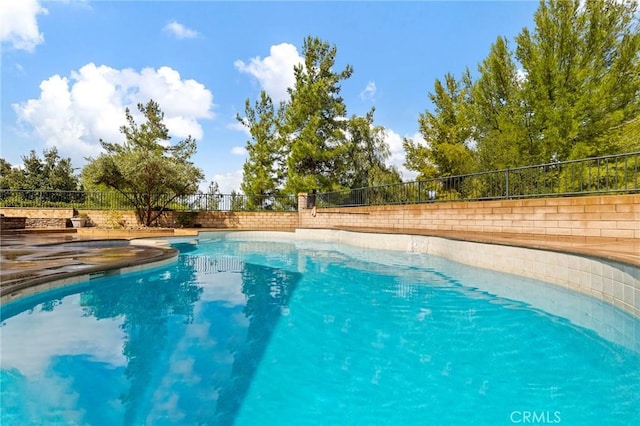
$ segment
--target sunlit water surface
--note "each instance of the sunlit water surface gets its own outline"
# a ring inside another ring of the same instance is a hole
[[[1,425],[190,425],[205,424],[272,425],[337,424],[432,425],[555,423],[580,425],[631,424],[640,418],[640,321],[595,300],[531,280],[472,268],[424,255],[368,250],[319,243],[218,240],[175,243],[182,253],[177,264],[140,273],[107,277],[10,304],[2,308],[0,419]]]

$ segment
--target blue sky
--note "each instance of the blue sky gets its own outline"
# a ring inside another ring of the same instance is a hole
[[[539,4],[535,1],[470,1],[354,2],[79,1],[3,0],[0,10],[1,66],[1,157],[17,166],[32,148],[41,156],[43,149],[56,146],[63,157],[71,157],[74,167],[81,168],[86,157],[100,154],[99,138],[113,142],[123,140],[118,130],[124,121],[124,109],[153,98],[159,102],[175,141],[190,134],[198,140],[198,152],[193,160],[205,173],[204,189],[214,179],[224,193],[239,189],[248,135],[235,119],[236,114],[243,115],[246,98],[253,102],[263,88],[275,99],[283,98],[293,77],[293,65],[299,61],[305,36],[318,37],[337,47],[336,68],[352,65],[355,73],[341,85],[348,115],[366,113],[373,105],[376,109],[375,124],[385,127],[392,152],[390,163],[399,167],[406,181],[416,176],[403,168],[402,137],[418,138],[418,115],[431,107],[428,97],[435,80],[450,72],[459,77],[467,66],[473,73],[499,34],[511,41],[524,27],[533,28],[533,15]]]

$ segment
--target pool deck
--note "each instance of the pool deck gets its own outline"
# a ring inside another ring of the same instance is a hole
[[[132,243],[129,238],[79,238],[74,229],[48,230],[22,230],[15,232],[3,230],[0,234],[0,297],[10,299],[9,295],[16,295],[26,289],[55,281],[84,277],[100,276],[109,271],[132,269],[154,263],[165,262],[177,257],[177,251],[164,244],[155,244],[151,241],[144,241],[140,244]]]
[[[175,256],[175,251],[166,247],[147,245],[131,245],[126,241],[143,238],[160,239],[176,236],[194,236],[201,232],[241,231],[234,229],[174,229],[116,230],[91,228],[80,233],[75,229],[34,229],[15,231],[3,231],[0,235],[0,294],[4,295],[20,289],[54,280],[165,260]],[[581,255],[590,257],[616,261],[640,267],[640,239],[573,237],[496,233],[438,232],[417,229],[409,232],[390,229],[350,228],[340,230],[385,234],[404,234],[421,235],[458,240],[530,248]],[[103,239],[105,244],[79,247],[62,243],[78,243]],[[115,245],[108,242],[120,239],[122,244]]]

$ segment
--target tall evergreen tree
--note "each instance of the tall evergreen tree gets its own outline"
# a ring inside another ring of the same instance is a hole
[[[79,179],[72,166],[70,158],[61,158],[58,154],[56,147],[44,151],[43,172],[46,177],[46,181],[45,188],[53,190],[58,190],[73,191],[79,189]]]
[[[528,131],[532,146],[531,150],[538,162],[614,152],[619,150],[608,131],[636,117],[640,107],[640,43],[637,22],[637,4],[630,2],[625,3],[612,0],[547,0],[541,2],[535,16],[536,29],[532,32],[525,28],[517,37],[516,59],[522,64],[527,77],[523,90],[524,104],[531,119]]]
[[[10,189],[11,187],[10,177],[12,173],[12,165],[7,161],[3,158],[0,158],[0,189]]]
[[[33,149],[28,156],[22,156],[23,164],[22,168],[12,168],[10,164],[1,158],[2,163],[1,186],[6,189],[23,190],[66,191],[75,191],[80,189],[79,180],[78,176],[74,172],[70,158],[60,158],[57,148],[54,147],[43,151],[44,158],[40,158]]]
[[[473,118],[478,161],[481,170],[489,170],[500,169],[526,164],[530,164],[531,158],[527,136],[525,116],[521,103],[520,90],[521,80],[509,49],[507,41],[504,37],[498,37],[496,41],[491,47],[489,55],[478,65],[479,77],[474,84],[472,92],[473,100]]]
[[[347,143],[349,147],[346,158],[348,164],[343,175],[342,185],[349,188],[367,187],[401,182],[400,175],[396,168],[388,166],[386,162],[390,156],[389,146],[385,141],[385,129],[381,126],[374,126],[374,107],[364,116],[352,116],[347,123]]]
[[[340,72],[334,71],[337,48],[317,38],[307,37],[303,45],[304,63],[294,67],[295,83],[294,87],[289,89],[290,100],[286,108],[284,130],[286,135],[287,171],[285,186],[285,192],[293,194],[314,189],[325,191],[338,189],[344,163],[343,159],[347,149],[345,142],[346,116],[346,107],[343,99],[340,95],[341,87],[340,83],[352,75],[353,69],[349,64]]]
[[[269,95],[263,90],[260,94],[260,98],[252,107],[249,100],[246,101],[245,110],[246,118],[237,117],[238,121],[248,127],[252,140],[248,141],[246,147],[248,154],[248,158],[243,166],[243,181],[240,187],[244,193],[250,195],[267,195],[276,194],[282,187],[284,176],[282,168],[285,160],[280,132],[285,105],[281,104],[277,111]]]
[[[584,3],[585,26],[580,46],[581,50],[581,97],[578,104],[579,140],[572,148],[570,156],[574,158],[628,151],[631,147],[626,144],[624,133],[619,131],[631,123],[630,129],[640,114],[640,42],[639,19],[640,10],[637,2],[622,2],[611,0],[589,0]]]
[[[447,75],[443,84],[436,80],[435,93],[429,95],[435,108],[420,115],[419,124],[427,145],[421,145],[406,139],[407,168],[421,172],[419,177],[444,176],[469,171],[469,154],[474,149],[480,168],[484,170],[630,151],[634,148],[633,136],[637,131],[637,120],[640,115],[640,35],[637,2],[612,0],[541,0],[534,17],[535,27],[531,30],[525,27],[516,38],[515,55],[509,51],[507,41],[500,36],[492,46],[489,55],[478,66],[479,75],[470,92],[466,91],[471,78],[466,75],[460,84]]]
[[[294,67],[295,85],[288,89],[289,98],[276,108],[268,95],[262,90],[260,97],[253,105],[247,99],[244,118],[237,116],[238,120],[249,129],[252,138],[247,143],[248,158],[243,167],[244,174],[241,188],[246,195],[269,195],[279,193],[293,194],[315,190],[324,191],[399,182],[401,177],[396,169],[385,164],[390,155],[383,128],[373,124],[374,109],[364,116],[347,117],[347,108],[340,94],[342,82],[352,76],[353,70],[349,64],[340,72],[334,71],[337,48],[317,38],[307,36],[303,45],[304,62]]]
[[[524,68],[527,78],[524,87],[524,99],[531,119],[530,134],[530,151],[538,163],[568,157],[567,140],[575,140],[577,136],[577,128],[574,118],[574,110],[578,96],[579,57],[577,48],[583,23],[578,10],[579,0],[556,1],[552,0],[548,2],[542,0],[534,18],[536,26],[533,35],[526,27],[517,38],[517,58]]]
[[[472,172],[475,168],[474,158],[472,150],[474,143],[473,137],[474,131],[472,119],[472,98],[471,94],[472,82],[468,69],[459,81],[451,74],[447,73],[443,82],[437,79],[434,85],[434,93],[429,93],[429,98],[434,106],[434,112],[426,111],[419,116],[419,126],[420,132],[426,142],[426,146],[405,138],[403,145],[407,154],[406,168],[420,172],[419,178],[429,178],[435,175],[442,176],[451,176]]]

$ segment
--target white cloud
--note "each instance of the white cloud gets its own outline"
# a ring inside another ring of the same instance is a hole
[[[370,81],[365,88],[359,95],[360,99],[372,101],[375,100],[375,95],[377,91],[377,89],[376,85],[374,81]]]
[[[179,39],[194,38],[198,36],[198,32],[194,30],[190,29],[186,27],[182,24],[175,21],[173,21],[164,26],[163,31],[168,33]]]
[[[519,85],[522,85],[527,81],[528,77],[528,72],[521,68],[516,69],[516,80]]]
[[[225,302],[225,305],[229,307],[245,305],[247,301],[247,297],[242,290],[243,284],[242,275],[235,272],[220,272],[213,274],[196,273],[198,282],[202,286],[203,290],[200,301],[205,302]],[[224,261],[224,257],[220,260]]]
[[[45,142],[48,147],[56,146],[63,156],[71,157],[74,164],[81,164],[85,156],[96,156],[100,151],[99,139],[117,143],[124,139],[118,129],[125,124],[124,110],[128,107],[139,124],[142,120],[137,109],[137,103],[145,103],[152,99],[158,103],[165,114],[165,123],[173,137],[183,138],[189,135],[201,140],[203,132],[198,120],[212,118],[213,95],[205,86],[192,79],[183,80],[178,72],[168,67],[162,67],[158,69],[146,68],[139,72],[132,69],[116,69],[89,63],[66,77],[54,75],[41,82],[39,98],[12,105],[18,116],[18,122],[28,129],[32,128],[32,134]]]
[[[231,153],[235,155],[243,156],[247,154],[247,151],[245,147],[241,146],[236,146],[232,148]]]
[[[228,124],[227,125],[226,127],[230,129],[244,133],[247,137],[251,137],[250,128],[249,130],[248,124],[243,124],[246,123],[246,118],[243,118],[243,123],[242,123],[237,120]]]
[[[287,88],[293,87],[295,82],[294,71],[294,66],[303,63],[304,59],[299,55],[295,46],[288,43],[282,43],[270,47],[270,55],[262,59],[259,57],[252,58],[248,64],[241,60],[234,61],[234,66],[240,71],[252,75],[259,81],[261,88],[265,90],[273,100],[275,104],[288,98]]]
[[[415,180],[418,174],[417,172],[408,170],[404,165],[406,154],[403,147],[403,137],[394,131],[389,129],[385,129],[385,141],[388,145],[390,150],[390,156],[386,162],[386,165],[395,166],[401,174],[404,181],[408,181]],[[406,137],[418,143],[424,143],[421,133],[415,133],[414,135]]]
[[[51,312],[39,311],[32,313],[24,312],[6,321],[8,327],[3,327],[3,342],[13,342],[17,344],[4,344],[0,349],[3,368],[18,370],[22,374],[30,378],[44,375],[55,357],[65,355],[83,355],[100,362],[104,362],[114,367],[127,365],[122,352],[124,333],[121,326],[123,321],[121,317],[105,320],[99,320],[90,316],[86,316],[79,304],[77,294],[65,300]],[[25,336],[30,336],[30,342],[39,342],[37,350],[27,350],[18,343],[24,341]],[[74,324],[73,328],[66,327],[69,324]],[[96,339],[97,334],[100,338]]]
[[[40,33],[36,17],[40,14],[48,14],[47,10],[41,6],[37,0],[3,0],[0,9],[0,41],[9,45],[14,49],[19,50],[33,51],[36,46],[44,42],[44,36]]]
[[[637,13],[640,13],[640,0],[615,0],[615,3],[622,4],[627,4],[635,8]],[[579,3],[578,10],[581,12],[585,12],[586,8],[586,0],[580,0]]]
[[[243,173],[242,169],[232,172],[224,174],[215,174],[212,180],[218,183],[220,193],[224,194],[228,194],[234,191],[239,192],[243,177]]]

